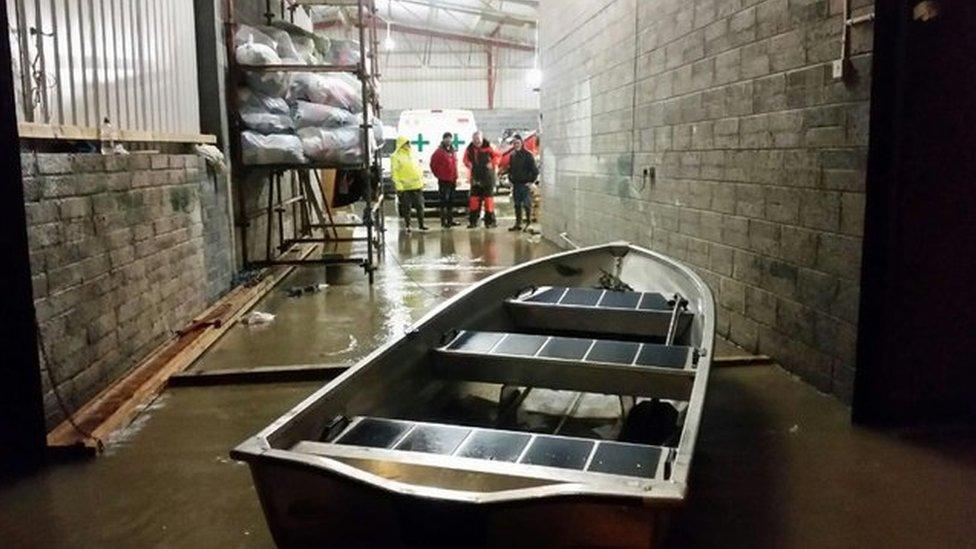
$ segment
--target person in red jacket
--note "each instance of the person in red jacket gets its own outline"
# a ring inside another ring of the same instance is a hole
[[[440,145],[431,157],[430,162],[431,171],[438,181],[438,186],[440,206],[441,226],[445,228],[450,228],[459,224],[454,221],[454,214],[453,199],[458,177],[456,152],[453,145],[454,137],[451,132],[445,132],[442,137],[442,141]]]
[[[481,132],[475,132],[472,137],[472,142],[466,149],[463,161],[470,172],[469,228],[476,228],[483,204],[484,210],[484,222],[486,228],[491,228],[497,225],[494,209],[494,194],[496,179],[496,170],[499,160],[499,154],[483,136]]]

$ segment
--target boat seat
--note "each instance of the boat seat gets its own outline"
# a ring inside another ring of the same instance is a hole
[[[369,417],[355,417],[350,421],[349,426],[329,443],[300,443],[306,450],[328,446],[343,446],[437,455],[514,464],[529,465],[591,473],[598,473],[650,479],[662,478],[670,449],[664,447],[580,438],[484,428]]]
[[[465,380],[597,393],[688,400],[695,375],[695,355],[690,347],[623,341],[498,332],[460,331],[443,346],[434,350],[433,370],[435,375],[445,379]]]
[[[615,335],[619,337],[666,338],[675,306],[661,293],[604,290],[589,288],[574,288],[548,286],[537,288],[505,301],[506,307],[517,328],[548,332],[566,332]],[[692,313],[683,310],[679,315],[676,335],[682,334],[689,326],[693,317]]]

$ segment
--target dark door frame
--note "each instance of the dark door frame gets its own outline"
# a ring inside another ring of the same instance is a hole
[[[7,175],[0,189],[0,284],[4,293],[0,303],[0,318],[4,327],[0,330],[0,347],[4,355],[0,363],[0,477],[28,472],[40,466],[44,462],[46,436],[30,263],[19,138],[17,125],[9,33],[0,41],[0,173]],[[6,10],[0,10],[0,28],[9,29]]]
[[[876,0],[870,133],[857,359],[852,416],[859,423],[898,425],[921,422],[972,419],[976,413],[976,261],[976,56],[976,40],[971,29],[976,27],[976,10],[970,0],[939,0],[941,16],[927,22],[913,20],[913,10],[920,0]]]

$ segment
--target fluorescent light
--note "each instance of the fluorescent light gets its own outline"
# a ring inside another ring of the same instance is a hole
[[[391,25],[389,21],[387,23],[386,36],[383,42],[383,46],[385,50],[390,51],[395,49],[395,42],[392,37],[391,32]]]
[[[533,68],[527,73],[527,77],[526,79],[531,89],[536,89],[540,88],[542,81],[543,76],[541,70],[537,68]]]

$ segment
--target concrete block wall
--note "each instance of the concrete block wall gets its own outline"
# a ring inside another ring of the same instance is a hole
[[[47,425],[50,429],[65,418],[53,394],[52,378],[68,408],[75,410],[134,365],[165,338],[184,325],[229,288],[234,270],[225,178],[214,178],[200,158],[194,155],[134,154],[127,156],[104,156],[97,154],[26,153],[22,155],[26,208],[36,314],[48,364],[42,360]]]
[[[235,208],[243,208],[243,213],[238,210],[238,219],[243,219],[246,215],[248,224],[246,239],[242,237],[240,222],[236,228],[236,244],[239,259],[245,256],[243,246],[247,247],[246,256],[250,262],[276,258],[280,253],[278,247],[283,233],[285,239],[295,237],[295,219],[292,213],[293,209],[291,205],[284,207],[282,221],[283,232],[279,229],[277,209],[269,219],[267,212],[267,208],[272,188],[267,171],[254,170],[250,171],[238,172],[235,177],[235,190],[240,193]],[[293,184],[298,190],[297,172],[283,172],[280,185],[275,187],[273,203],[285,202],[301,192],[293,192]],[[271,249],[268,255],[267,237],[270,222],[271,233]],[[312,177],[312,184],[318,186],[317,181]]]
[[[847,78],[832,79],[831,62],[840,57],[843,18],[840,0],[543,0],[540,7],[542,68],[544,231],[553,240],[563,230],[585,244],[624,238],[668,254],[693,266],[713,288],[718,305],[718,333],[752,351],[767,353],[817,387],[849,401],[853,382],[869,114],[871,23],[851,28]],[[852,0],[853,16],[873,10],[870,0]]]

